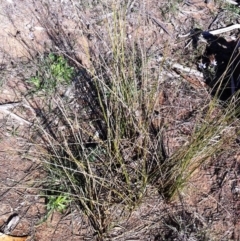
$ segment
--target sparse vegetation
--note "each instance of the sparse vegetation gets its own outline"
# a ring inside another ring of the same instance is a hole
[[[148,203],[152,195],[157,196],[162,205],[168,205],[173,209],[166,208],[160,210],[165,214],[161,217],[141,217],[144,224],[132,229],[139,230],[140,235],[148,235],[143,230],[148,228],[154,232],[152,240],[214,240],[213,233],[204,218],[193,211],[186,210],[184,197],[191,194],[189,187],[196,173],[200,172],[203,167],[208,169],[213,158],[226,152],[239,135],[238,120],[239,115],[238,92],[229,97],[223,102],[218,98],[229,83],[229,77],[226,73],[232,72],[229,64],[221,76],[218,72],[219,59],[212,65],[203,61],[208,58],[202,49],[198,51],[196,42],[191,57],[186,57],[185,51],[189,54],[188,49],[182,51],[183,60],[174,59],[174,53],[180,54],[178,46],[174,51],[168,44],[170,37],[161,46],[161,60],[154,58],[159,47],[155,47],[145,32],[149,14],[141,12],[140,16],[145,16],[142,21],[131,23],[126,13],[141,11],[138,7],[117,2],[111,8],[111,16],[104,15],[101,25],[105,34],[100,35],[96,27],[93,34],[97,36],[96,40],[89,39],[87,44],[80,44],[79,49],[84,50],[84,62],[79,57],[70,43],[74,42],[60,25],[56,25],[57,34],[50,28],[52,23],[45,22],[44,16],[37,16],[38,21],[42,24],[53,42],[53,47],[33,56],[30,63],[30,78],[23,76],[27,91],[21,95],[35,115],[33,123],[29,131],[29,137],[23,136],[30,150],[20,152],[32,160],[38,159],[45,177],[38,181],[37,189],[46,200],[46,214],[41,220],[46,221],[49,216],[55,212],[65,213],[76,209],[82,215],[88,218],[90,229],[94,230],[89,237],[98,240],[124,240],[131,231],[122,229],[118,232],[117,228],[128,222],[133,214],[144,208],[151,209],[155,204]],[[204,77],[214,82],[214,95],[198,78],[183,72],[185,67],[196,72],[198,67],[204,73]],[[160,11],[164,19],[171,19],[173,14],[181,7],[179,1],[169,1]],[[174,208],[171,204],[178,202],[179,197],[182,211],[173,212]],[[12,136],[19,136],[21,130],[13,127]],[[186,65],[181,69],[176,71],[175,61]],[[92,30],[89,23],[81,26],[84,31]],[[201,59],[201,69],[195,59]],[[101,3],[94,2],[88,5],[96,6]],[[73,5],[75,11],[79,14],[77,5]],[[172,62],[168,60],[172,50]],[[194,85],[201,82],[201,87]]]

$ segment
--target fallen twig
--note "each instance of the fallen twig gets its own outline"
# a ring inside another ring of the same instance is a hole
[[[224,0],[227,2],[234,5],[238,5],[239,4],[235,1],[231,0]]]
[[[29,125],[31,124],[33,123],[31,123],[19,116],[15,114],[8,110],[10,109],[20,105],[22,103],[20,102],[14,102],[16,103],[11,103],[1,104],[0,107],[0,111],[4,112],[9,115],[13,118],[20,122],[21,124],[24,123]]]
[[[159,59],[158,59],[160,62],[164,60],[167,64],[171,66],[172,69],[177,69],[182,71],[190,75],[196,75],[194,76],[199,77],[203,78],[203,73],[200,72],[200,71],[187,67],[177,63],[175,63],[168,59],[162,58],[164,57],[159,57]]]
[[[161,56],[159,60],[161,61],[165,60],[166,62],[175,73],[179,76],[180,76],[189,82],[193,87],[197,89],[202,88],[202,87],[207,88],[207,85],[202,81],[198,79],[198,77],[203,78],[203,73],[200,72],[200,71],[193,69],[190,68],[177,63],[173,63],[173,62],[167,59],[168,60],[162,58]]]
[[[171,35],[169,32],[163,24],[164,23],[162,23],[157,19],[154,17],[152,13],[146,12],[146,14],[149,18],[153,19],[151,20],[153,21],[160,27],[164,30],[164,32],[168,34],[168,35],[172,37],[172,33]]]
[[[235,24],[233,25],[228,27],[222,28],[216,30],[208,31],[209,34],[216,35],[230,31],[234,30],[235,29],[240,29],[240,24]]]
[[[240,24],[234,24],[234,25],[218,29],[209,31],[203,31],[202,33],[203,37],[205,34],[205,36],[210,35],[216,35],[230,31],[234,30],[235,29],[240,29]],[[182,35],[178,35],[179,38],[184,38],[189,36],[193,34],[190,31],[189,33]]]
[[[207,88],[207,85],[203,82],[199,80],[196,78],[194,78],[189,75],[183,74],[179,69],[175,68],[173,70],[180,76],[186,80],[196,89],[203,88],[201,87]]]

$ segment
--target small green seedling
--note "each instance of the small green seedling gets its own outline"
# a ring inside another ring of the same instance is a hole
[[[61,82],[69,84],[72,77],[74,73],[74,68],[69,66],[69,65],[66,59],[65,59],[61,56],[57,56],[53,54],[49,54],[49,59],[51,62],[50,67],[51,75],[57,80]]]
[[[39,224],[46,221],[51,214],[55,211],[62,213],[64,213],[68,207],[71,201],[68,195],[58,195],[60,196],[55,195],[51,195],[46,197],[47,205],[46,204],[47,212],[42,219],[38,222]]]
[[[41,79],[39,77],[35,76],[33,78],[32,76],[28,82],[33,84],[36,89],[39,90],[41,85]]]
[[[63,213],[67,208],[70,202],[70,200],[68,196],[66,195],[61,195],[57,196],[49,196],[48,199],[47,208],[48,214],[50,214],[54,211],[57,211]]]
[[[74,75],[74,68],[70,66],[68,62],[63,56],[59,56],[52,53],[50,53],[43,61],[40,66],[35,76],[33,76],[27,81],[31,84],[32,84],[35,92],[39,91],[50,92],[50,93],[56,90],[58,84],[70,84],[72,79]]]

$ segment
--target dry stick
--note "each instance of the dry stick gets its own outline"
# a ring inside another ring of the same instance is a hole
[[[12,103],[2,104],[0,106],[0,111],[5,112],[5,113],[10,115],[12,117],[17,120],[22,124],[23,123],[30,125],[33,124],[29,122],[17,115],[8,110],[9,109],[20,105],[22,103],[20,102],[14,102],[16,103]]]
[[[238,5],[239,4],[235,1],[231,0],[224,0],[227,2],[234,5]]]
[[[203,31],[203,33],[207,33],[209,34],[216,35],[230,31],[234,30],[235,29],[240,29],[240,24],[236,24],[228,27],[222,28],[215,30],[207,31]],[[182,38],[187,37],[191,35],[191,32],[188,33],[184,35],[179,35],[178,37]]]
[[[219,22],[219,20],[222,16],[224,13],[223,9],[222,11],[219,12],[215,17],[208,27],[208,30],[210,30],[213,24],[215,24],[218,20]]]
[[[167,61],[165,58],[161,57],[159,57],[159,61],[161,61],[165,60],[167,64],[171,66],[172,69],[177,69],[181,71],[183,71],[191,75],[192,74],[196,76],[197,77],[201,77],[201,78],[203,77],[203,73],[200,72],[200,71],[193,69],[190,68],[177,63],[173,63],[173,62],[167,59]]]
[[[171,35],[169,32],[163,24],[164,23],[162,23],[157,19],[154,17],[152,13],[146,12],[146,15],[150,18],[151,18],[153,22],[154,22],[160,27],[164,30],[164,32],[168,34],[168,35],[172,37],[172,33]]]
[[[204,82],[200,81],[196,78],[191,77],[188,75],[182,73],[179,69],[175,68],[172,69],[180,76],[186,80],[196,89],[203,88],[201,87],[207,88],[207,86]]]
[[[173,62],[167,59],[168,60],[162,58],[161,56],[159,60],[161,61],[165,60],[167,65],[169,65],[171,68],[176,73],[178,77],[180,76],[186,80],[196,89],[196,88],[198,89],[202,87],[206,88],[207,87],[205,83],[202,81],[198,79],[197,77],[203,78],[203,73],[200,72],[200,71],[186,67],[177,63],[173,63]],[[192,75],[196,77],[196,78],[192,77],[189,76],[193,76]],[[185,72],[187,74],[185,74],[181,72]]]
[[[186,67],[177,63],[173,63],[172,65],[172,69],[173,68],[184,71],[185,72],[189,74],[192,74],[196,76],[197,77],[201,77],[201,78],[203,77],[203,73],[200,72],[200,71],[193,69],[192,69],[188,67]]]
[[[209,31],[210,34],[215,35],[223,33],[234,30],[234,29],[238,29],[240,28],[240,24],[236,24],[231,26],[223,28],[222,28],[215,30]]]

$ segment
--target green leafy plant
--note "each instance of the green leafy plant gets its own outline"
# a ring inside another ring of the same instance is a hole
[[[41,88],[41,78],[40,77],[36,75],[36,76],[30,78],[30,80],[28,82],[32,84],[33,84],[35,89],[38,90]]]
[[[58,56],[54,54],[50,53],[48,57],[49,59],[50,68],[50,72],[53,78],[60,82],[69,84],[74,73],[74,68],[69,66],[69,65],[66,59],[62,56]]]
[[[48,213],[50,213],[54,211],[57,211],[63,213],[67,208],[70,202],[69,196],[61,194],[58,196],[48,196],[47,199],[47,209]]]
[[[34,91],[42,91],[51,93],[51,92],[55,91],[57,87],[59,84],[66,85],[70,84],[72,79],[74,75],[74,68],[70,66],[68,62],[63,56],[59,56],[55,54],[51,53],[46,57],[45,57],[43,61],[39,63],[39,69],[36,73],[36,75],[32,76],[28,81],[29,83],[33,85]]]
[[[236,5],[231,4],[229,3],[225,3],[224,8],[226,10],[233,14],[237,15],[237,17],[240,13],[240,10],[238,6]]]
[[[53,214],[53,212],[58,211],[56,212],[64,213],[67,209],[69,206],[71,202],[71,200],[68,194],[58,193],[54,192],[56,193],[48,195],[44,194],[46,202],[46,207],[47,211],[43,218],[38,222],[40,224],[48,219],[49,216]],[[45,191],[44,192],[45,194]]]

